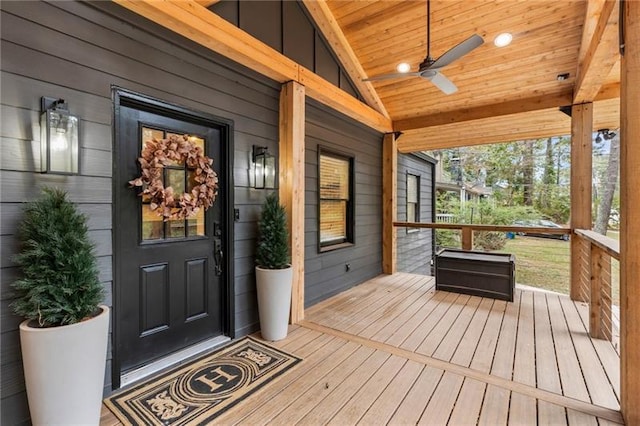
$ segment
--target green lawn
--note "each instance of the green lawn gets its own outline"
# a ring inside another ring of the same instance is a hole
[[[508,240],[504,249],[499,251],[515,254],[516,258],[516,282],[522,284],[545,289],[566,294],[569,292],[570,256],[570,242],[557,239],[523,236],[516,236],[516,239]]]
[[[565,294],[569,294],[570,258],[570,242],[556,239],[524,236],[517,236],[512,240],[508,240],[504,249],[499,251],[515,254],[516,258],[516,283],[541,288]],[[619,262],[612,258],[612,297],[615,305],[619,304]],[[617,240],[617,232],[610,232],[606,235]]]

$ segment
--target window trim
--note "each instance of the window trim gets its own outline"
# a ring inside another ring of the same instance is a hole
[[[354,246],[355,244],[355,157],[335,149],[318,145],[317,154],[317,183],[316,187],[317,191],[316,195],[317,207],[317,244],[318,252],[322,253]],[[344,241],[338,241],[330,243],[321,243],[321,195],[320,197],[321,159],[322,155],[348,161],[349,167],[349,197],[346,208],[346,237]]]
[[[415,222],[420,222],[420,218],[421,200],[420,193],[421,175],[413,173],[407,171],[405,181],[406,186],[405,189],[406,195],[405,193],[406,199],[405,198],[406,209],[405,218],[408,223],[409,221],[408,215],[409,197],[409,180],[410,176],[415,177],[416,179],[416,196],[417,200],[415,204],[416,205],[415,212]],[[408,234],[420,232],[422,228],[414,228],[406,227],[406,233]]]

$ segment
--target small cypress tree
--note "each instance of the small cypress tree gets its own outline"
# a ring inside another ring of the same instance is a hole
[[[102,288],[98,278],[98,270],[92,244],[88,237],[88,230],[85,216],[77,211],[75,205],[68,201],[65,191],[52,188],[43,188],[41,198],[27,204],[24,210],[24,216],[19,229],[19,235],[22,246],[21,252],[14,259],[22,269],[23,277],[12,284],[18,295],[12,306],[16,314],[37,322],[40,327],[47,327],[65,325],[76,323],[95,313],[103,297]]]
[[[288,245],[288,235],[286,219],[286,212],[283,206],[279,204],[277,196],[273,193],[268,195],[263,205],[260,219],[258,224],[259,232],[256,256],[256,262],[258,266],[268,269],[283,269],[289,266],[290,261]]]

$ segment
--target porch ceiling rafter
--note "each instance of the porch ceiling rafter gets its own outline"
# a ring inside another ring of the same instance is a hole
[[[579,57],[573,103],[577,104],[593,101],[619,58],[618,47],[618,15],[617,10],[619,4],[617,0],[589,0],[584,25]]]
[[[558,106],[571,104],[571,94],[551,96],[549,101],[535,98],[485,106],[484,108],[494,112],[485,114],[482,107],[456,112],[438,114],[412,119],[421,122],[406,125],[403,120],[394,122],[395,130],[405,132],[398,140],[398,149],[402,152],[410,152],[522,140],[544,138],[569,134],[571,130],[571,118],[560,112]],[[602,87],[594,101],[594,129],[603,128],[615,128],[619,126],[618,100],[620,96],[620,83],[611,83]],[[450,117],[458,121],[446,121]]]
[[[517,100],[490,105],[486,105],[477,107],[460,109],[453,111],[447,111],[434,114],[394,121],[394,130],[401,131],[417,129],[434,126],[507,115],[557,107],[564,105],[570,105],[572,101],[572,90],[566,90],[554,95],[545,95],[532,98]]]
[[[306,91],[308,95],[336,110],[381,132],[388,132],[392,130],[391,120],[314,73],[300,65],[221,18],[193,0],[174,2],[160,2],[152,0],[133,1],[129,0],[113,0],[118,4],[232,60],[250,68],[278,82],[296,81],[306,86]]]
[[[302,0],[307,10],[341,62],[349,76],[366,101],[387,118],[389,115],[373,85],[369,82],[361,81],[368,76],[365,71],[342,31],[325,0]]]
[[[398,140],[398,150],[403,153],[427,150],[451,148],[532,139],[544,138],[570,134],[571,126],[571,118],[563,113],[557,107],[508,115],[485,118],[463,122],[431,126],[426,128],[404,131],[402,136]],[[617,97],[594,102],[594,115],[593,128],[616,128],[619,124],[615,103],[619,103]]]

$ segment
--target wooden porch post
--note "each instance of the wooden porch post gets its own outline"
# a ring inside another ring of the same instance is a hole
[[[620,201],[621,205],[620,262],[620,333],[621,345],[620,349],[621,371],[621,409],[626,425],[640,425],[640,237],[640,212],[638,208],[640,204],[640,126],[640,2],[626,0],[621,18],[625,32],[625,50],[621,60],[621,145],[620,162],[621,180]]]
[[[394,133],[388,133],[384,135],[383,146],[383,228],[382,232],[383,238],[383,273],[388,274],[392,274],[396,272],[396,263],[397,233],[393,223],[397,217],[397,142]]]
[[[293,281],[290,323],[294,324],[304,319],[304,220],[305,198],[305,87],[296,82],[291,81],[283,84],[280,95],[279,140],[279,199],[286,209],[287,213],[291,254],[291,261],[293,269]]]
[[[463,250],[473,250],[473,243],[474,239],[473,232],[473,228],[471,227],[462,227],[461,232],[461,245]]]
[[[570,229],[591,229],[592,225],[592,144],[593,110],[591,103],[572,105],[571,145],[571,179],[570,183],[571,213]],[[574,233],[571,238],[571,279],[570,299],[584,301],[580,291],[580,257],[581,247],[579,238]]]

